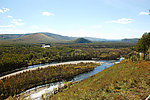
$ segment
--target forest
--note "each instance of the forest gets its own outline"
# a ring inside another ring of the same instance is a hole
[[[113,43],[109,42],[111,43],[100,43],[74,44],[68,44],[52,43],[50,48],[41,48],[41,44],[18,44],[0,45],[0,76],[4,75],[4,72],[10,71],[16,69],[29,66],[30,65],[45,63],[58,62],[64,61],[83,60],[98,59],[104,60],[115,59],[119,58],[120,56],[124,56],[130,53],[132,53],[133,49],[132,46],[136,45],[135,44],[129,43]]]
[[[138,41],[134,49],[134,53],[128,55],[125,60],[121,61],[121,62],[110,67],[86,79],[76,84],[70,85],[72,86],[67,87],[56,94],[43,98],[43,100],[51,99],[54,100],[64,100],[69,99],[67,100],[82,99],[93,99],[98,100],[96,99],[107,100],[149,100],[148,97],[150,93],[150,89],[149,91],[150,85],[150,59],[150,33],[144,33],[143,35]],[[143,59],[140,59],[139,52],[143,53],[144,56]]]
[[[133,51],[133,46],[136,44],[131,43],[109,42],[108,43],[102,42],[96,42],[94,43],[84,43],[80,44],[76,43],[50,43],[52,47],[48,48],[43,48],[42,49],[41,44],[24,44],[20,43],[14,44],[9,44],[5,45],[1,44],[0,47],[0,70],[1,76],[5,74],[2,73],[5,72],[20,68],[26,67],[30,65],[45,63],[58,62],[68,61],[81,60],[89,60],[93,59],[102,60],[115,60],[123,56],[123,57],[132,55]],[[7,78],[0,80],[0,89],[1,99],[7,98],[9,96],[13,96],[26,90],[27,89],[43,84],[49,83],[62,80],[65,80],[81,73],[86,72],[93,70],[96,66],[99,66],[96,64],[92,64],[90,63],[86,64],[80,63],[82,64],[74,65],[65,65],[54,67],[56,66],[45,68],[46,69],[41,69],[25,72],[12,77]]]
[[[101,64],[97,63],[79,63],[77,64],[69,64],[63,65],[51,66],[44,68],[39,68],[36,70],[28,71],[18,74],[14,76],[4,78],[1,80],[0,81],[0,100],[7,98],[8,96],[12,96],[12,97],[17,94],[22,92],[33,87],[38,86],[40,85],[49,83],[64,80],[66,80],[75,76],[82,73],[87,72],[92,70],[99,65]]]

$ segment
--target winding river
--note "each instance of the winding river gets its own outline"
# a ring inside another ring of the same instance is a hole
[[[33,100],[41,100],[42,96],[44,96],[52,94],[54,91],[52,90],[57,89],[59,88],[57,87],[63,87],[64,85],[65,84],[66,84],[71,81],[71,82],[75,82],[83,80],[103,70],[115,64],[115,63],[119,63],[123,58],[118,59],[120,60],[100,60],[97,62],[104,62],[99,66],[98,66],[92,71],[78,75],[71,79],[67,80],[67,82],[61,81],[62,82],[57,82],[43,85],[35,87],[25,91],[23,94],[22,92],[20,96],[19,94],[19,98]],[[29,68],[38,67],[41,65],[37,65],[35,66],[29,66]]]

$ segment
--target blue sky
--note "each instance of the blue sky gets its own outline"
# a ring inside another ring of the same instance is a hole
[[[89,37],[93,37],[109,39],[114,39],[133,38],[137,38],[141,37],[144,32],[150,32],[150,17],[149,12],[150,6],[150,0],[0,0],[0,34],[22,34],[36,32],[49,32],[66,36],[71,36],[82,37],[86,36]]]

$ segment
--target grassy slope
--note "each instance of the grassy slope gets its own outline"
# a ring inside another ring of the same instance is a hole
[[[119,64],[117,64],[109,68],[108,68],[97,74],[92,76],[85,80],[80,82],[80,83],[75,84],[69,88],[65,89],[64,91],[53,96],[52,99],[57,100],[61,99],[65,100],[67,99],[71,100],[86,99],[90,99],[88,100],[95,99],[99,100],[106,99],[113,100],[120,99],[124,100],[128,99],[133,100],[131,99],[136,99],[136,100],[141,98],[142,100],[146,98],[149,94],[150,96],[150,62],[144,62],[146,61],[140,62],[136,62],[124,61]]]
[[[19,41],[17,42],[22,41],[24,41],[29,42],[27,41],[40,42],[44,42],[48,41],[46,42],[55,41],[55,39],[51,37],[49,37],[46,35],[39,33],[34,33],[36,34],[32,34],[18,38],[13,40],[14,41]]]

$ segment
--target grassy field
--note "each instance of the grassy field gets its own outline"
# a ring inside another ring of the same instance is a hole
[[[143,100],[150,95],[150,62],[146,61],[137,62],[133,62],[125,60],[120,63],[106,69],[99,73],[92,76],[78,83],[68,87],[61,92],[60,92],[56,94],[51,97],[47,97],[46,99],[59,100],[77,100],[81,99],[86,100],[128,100]]]

